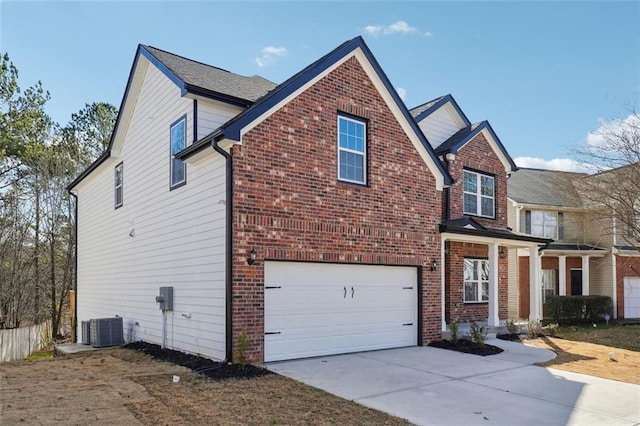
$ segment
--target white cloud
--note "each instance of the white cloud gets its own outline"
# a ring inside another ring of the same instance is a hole
[[[534,157],[515,157],[514,161],[518,167],[533,168],[562,171],[587,173],[594,171],[589,166],[572,159],[562,158],[557,158],[550,160]]]
[[[599,127],[595,130],[587,134],[586,141],[589,148],[602,148],[606,143],[606,135],[620,135],[627,131],[634,128],[636,129],[640,127],[640,117],[634,114],[631,114],[623,119],[616,119],[609,121],[601,119],[599,121]]]
[[[408,34],[421,33],[419,29],[410,25],[405,21],[400,20],[388,25],[368,25],[364,27],[364,33],[369,35],[376,36],[382,35],[403,34]],[[426,36],[432,36],[434,33],[427,31],[423,33]]]
[[[281,57],[285,56],[288,52],[285,47],[265,46],[261,51],[262,55],[254,59],[256,63],[259,67],[264,67],[273,64],[275,61],[275,57]]]
[[[404,101],[406,100],[406,96],[407,92],[406,89],[405,89],[401,87],[396,87],[396,90],[400,98]]]

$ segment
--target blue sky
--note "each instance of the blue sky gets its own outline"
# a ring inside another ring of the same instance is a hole
[[[640,108],[640,2],[358,2],[165,2],[161,1],[41,2],[0,0],[0,50],[8,53],[20,72],[20,85],[25,88],[40,79],[53,96],[46,110],[57,122],[64,123],[87,103],[104,100],[119,107],[137,44],[147,44],[244,75],[259,75],[279,83],[348,39],[361,34],[394,85],[401,92],[409,108],[444,94],[451,92],[472,122],[488,119],[510,153],[520,165],[574,168],[574,162],[549,161],[571,158],[570,148],[586,142],[589,134],[613,119],[627,117],[632,108]],[[545,162],[524,159],[520,157],[537,157]]]

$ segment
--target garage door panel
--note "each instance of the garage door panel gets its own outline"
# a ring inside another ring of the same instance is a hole
[[[412,345],[417,344],[417,269],[413,267],[401,267],[273,262],[265,262],[265,357],[265,361],[270,361]]]
[[[640,318],[640,277],[624,277],[624,318]]]

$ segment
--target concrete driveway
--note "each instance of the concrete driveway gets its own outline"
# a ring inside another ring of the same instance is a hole
[[[556,355],[547,350],[499,340],[490,340],[491,344],[502,347],[505,351],[498,355],[483,357],[428,347],[413,347],[271,363],[267,365],[270,370],[353,401],[406,419],[420,425],[457,425],[480,424],[511,425],[640,425],[640,386],[555,369],[538,367],[530,364],[551,359]]]

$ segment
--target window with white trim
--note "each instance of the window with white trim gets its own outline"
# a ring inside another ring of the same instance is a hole
[[[342,181],[361,184],[366,184],[366,123],[363,121],[339,115],[338,118],[338,179]]]
[[[464,303],[472,303],[485,302],[489,300],[489,264],[488,260],[480,259],[472,259],[464,258]]]
[[[493,176],[486,175],[476,172],[465,170],[463,181],[463,210],[465,214],[493,218],[495,217],[495,180]]]
[[[123,204],[123,162],[115,166],[114,173],[114,203],[115,209],[120,208]]]
[[[563,212],[537,210],[525,211],[525,232],[531,235],[545,238],[558,239],[564,239]]]
[[[183,184],[186,182],[186,167],[183,160],[175,158],[175,154],[183,150],[186,146],[186,114],[170,126],[170,178],[171,188],[173,188]]]
[[[541,273],[542,289],[542,302],[546,304],[547,297],[555,295],[557,290],[558,285],[557,280],[557,276],[558,272],[554,269],[542,269]]]

